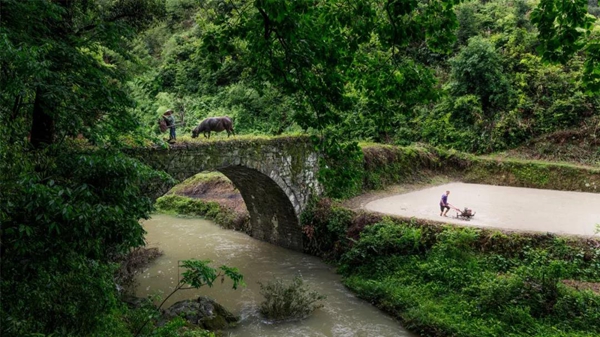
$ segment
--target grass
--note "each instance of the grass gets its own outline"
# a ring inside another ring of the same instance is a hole
[[[535,139],[529,141],[518,148],[494,155],[497,157],[515,157],[530,160],[539,159],[548,161],[559,162],[576,163],[587,166],[600,166],[600,118],[596,116],[585,121],[577,128],[558,131],[543,135]]]
[[[216,133],[213,132],[210,138],[206,138],[202,136],[196,138],[192,138],[191,135],[182,135],[177,137],[177,141],[174,143],[175,145],[185,143],[193,144],[204,143],[227,142],[246,141],[270,141],[283,140],[292,138],[297,139],[303,138],[308,139],[308,134],[296,133],[284,134],[275,136],[267,135],[258,135],[250,134],[238,135],[227,137],[226,132]]]

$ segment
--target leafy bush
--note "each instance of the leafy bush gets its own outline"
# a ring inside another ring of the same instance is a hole
[[[337,259],[347,248],[349,244],[346,233],[351,223],[352,217],[351,212],[343,208],[333,205],[332,201],[326,198],[322,199],[312,198],[300,217],[300,221],[303,227],[304,240],[303,241],[304,251],[310,254],[323,257],[327,259]]]
[[[245,217],[239,217],[236,212],[213,201],[206,201],[198,199],[194,199],[173,194],[168,194],[157,199],[155,206],[160,212],[173,212],[178,214],[205,217],[214,221],[219,225],[225,228],[234,229],[245,229],[249,220]]]
[[[365,228],[361,234],[360,239],[344,257],[341,261],[342,265],[346,265],[350,266],[367,264],[374,258],[381,255],[385,256],[392,255],[415,255],[423,252],[425,247],[422,241],[422,229],[409,227],[405,224],[397,224],[393,222],[388,218],[384,218],[382,222],[374,224]]]
[[[2,317],[1,328],[4,335],[23,335],[36,332],[49,334],[58,331],[73,335],[94,333],[103,327],[102,322],[112,316],[110,311],[118,304],[113,278],[117,267],[113,260],[131,248],[143,245],[143,229],[139,222],[139,218],[147,218],[152,210],[152,202],[144,193],[144,184],[149,180],[166,178],[143,165],[113,150],[99,150],[86,154],[51,147],[45,152],[38,152],[29,157],[29,153],[21,152],[12,164],[16,170],[14,177],[10,182],[1,182],[0,214],[2,225],[1,265]]]
[[[316,309],[323,306],[317,302],[327,298],[311,290],[300,276],[296,276],[290,283],[283,281],[285,280],[278,279],[269,282],[265,285],[260,282],[261,294],[265,297],[265,301],[261,305],[260,312],[270,320],[280,321],[285,320],[303,319],[307,317]]]

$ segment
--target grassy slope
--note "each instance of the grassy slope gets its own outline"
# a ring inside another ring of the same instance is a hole
[[[524,160],[511,158],[499,158],[481,157],[453,151],[441,150],[436,148],[412,146],[406,147],[379,145],[363,146],[364,158],[363,191],[378,190],[394,184],[420,182],[430,180],[432,176],[441,174],[460,181],[474,183],[497,185],[600,193],[600,167],[593,167],[553,162]]]
[[[219,225],[225,228],[250,232],[249,215],[240,193],[229,179],[219,172],[205,172],[196,175],[175,186],[166,194],[157,200],[156,205],[157,210],[161,212],[204,217],[214,221]]]
[[[576,164],[595,166],[600,166],[600,117],[586,121],[580,128],[559,131],[542,136],[532,140],[519,148],[495,155],[494,157],[509,157],[513,158],[566,162]]]

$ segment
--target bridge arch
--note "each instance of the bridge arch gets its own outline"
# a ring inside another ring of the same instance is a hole
[[[313,194],[320,194],[321,188],[317,180],[318,164],[318,156],[308,137],[275,137],[277,138],[253,139],[238,138],[230,140],[197,142],[180,144],[166,148],[152,147],[131,149],[130,154],[156,169],[164,171],[180,182],[202,171],[219,171],[229,178],[241,193],[250,215],[251,235],[258,239],[296,250],[302,250],[302,233],[299,217]],[[154,185],[148,191],[156,198],[167,192],[173,186],[167,185]]]

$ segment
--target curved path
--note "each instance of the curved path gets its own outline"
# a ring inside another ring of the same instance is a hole
[[[365,209],[389,214],[448,222],[457,224],[499,228],[515,230],[549,232],[560,234],[594,235],[596,224],[600,224],[600,194],[497,186],[460,183],[450,183],[403,194],[399,194],[372,201],[364,205]],[[447,218],[440,217],[439,201],[442,194],[447,190],[451,191],[448,202],[461,209],[467,207],[476,212],[476,216],[470,221],[455,219],[456,211],[450,210]]]

